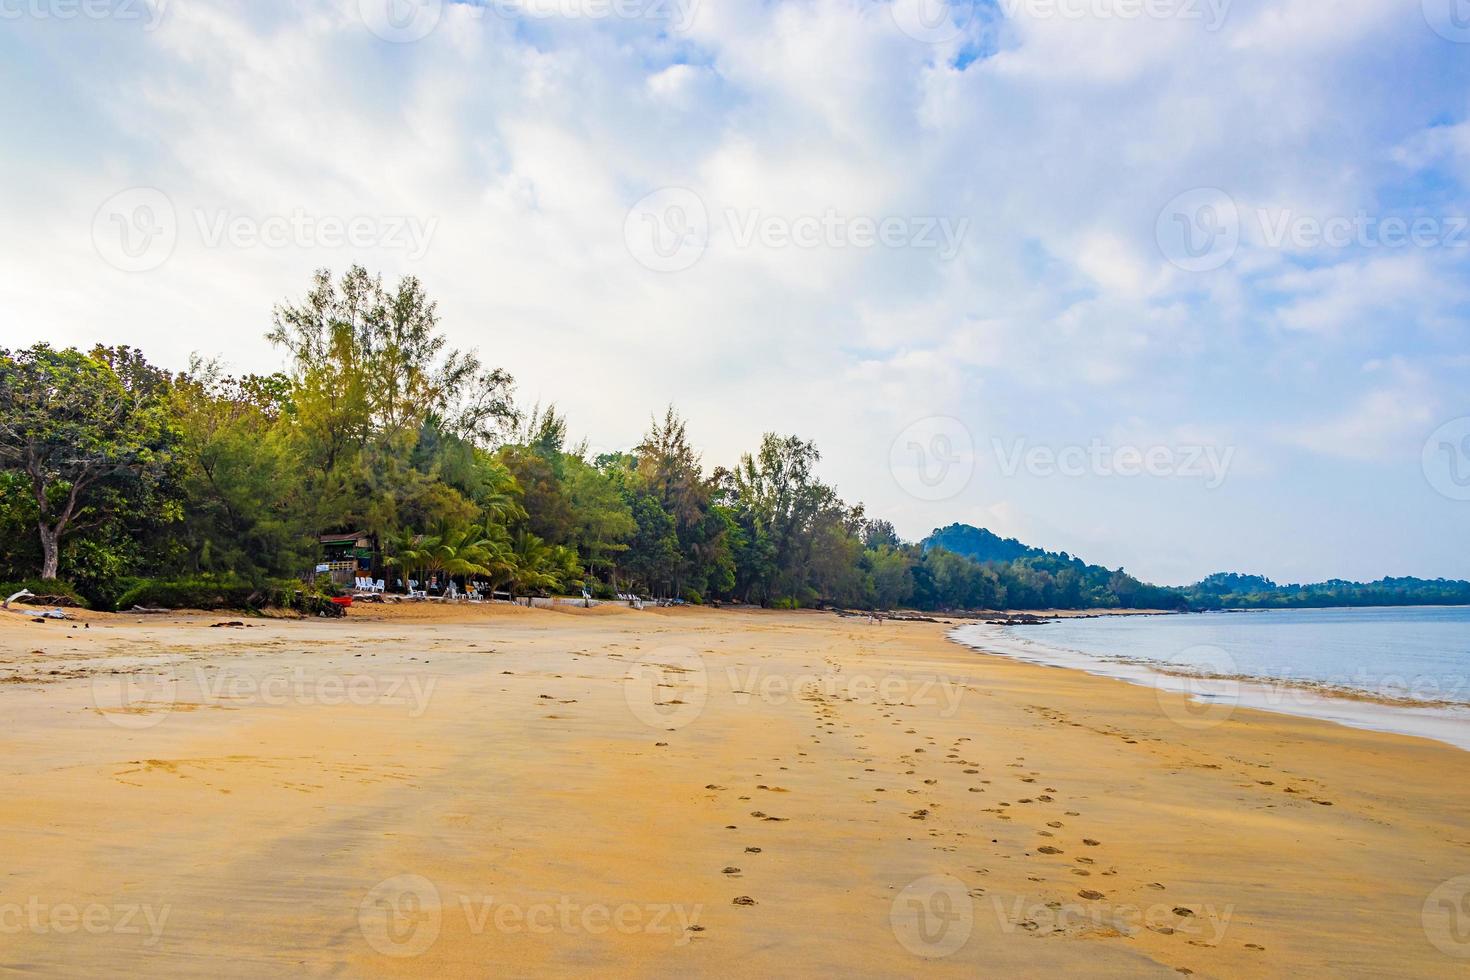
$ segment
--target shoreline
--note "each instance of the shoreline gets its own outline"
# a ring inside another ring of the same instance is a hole
[[[1470,753],[1470,704],[1446,700],[1434,701],[1391,697],[1335,684],[1244,674],[1225,674],[1168,669],[1157,662],[1123,656],[1105,657],[1055,647],[1005,633],[1009,626],[966,624],[952,629],[947,636],[958,645],[986,655],[1010,658],[1042,666],[1072,670],[1186,697],[1210,709],[1198,713],[1218,719],[1237,706],[1333,723],[1362,730],[1428,738]],[[959,635],[963,629],[976,633],[973,641]]]

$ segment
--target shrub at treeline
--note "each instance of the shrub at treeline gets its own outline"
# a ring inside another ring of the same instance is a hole
[[[707,471],[687,439],[685,423],[671,407],[631,452],[597,455],[568,443],[567,424],[554,408],[519,410],[509,375],[447,345],[433,304],[413,277],[391,288],[356,266],[338,280],[319,272],[305,300],[276,308],[268,338],[288,356],[284,373],[230,377],[215,363],[196,360],[182,375],[159,370],[132,348],[0,350],[0,577],[58,596],[70,588],[100,607],[286,604],[320,559],[319,534],[364,531],[379,544],[379,578],[476,579],[515,594],[636,592],[699,601],[723,599],[779,606],[828,604],[869,608],[1215,608],[1225,604],[1304,605],[1327,589],[1335,598],[1470,601],[1465,583],[1332,584],[1293,593],[1247,579],[1250,590],[1222,591],[1235,582],[1168,590],[1071,558],[1004,541],[974,529],[949,528],[922,544],[901,543],[888,522],[870,519],[815,477],[818,450],[800,437],[768,435],[733,467]]]

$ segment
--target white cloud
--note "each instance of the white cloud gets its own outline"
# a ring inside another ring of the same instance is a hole
[[[1368,376],[1388,374],[1334,415],[1297,425],[1277,428],[1280,440],[1318,454],[1358,461],[1377,462],[1417,458],[1427,435],[1436,426],[1439,413],[1438,400],[1428,379],[1417,370],[1398,363],[1385,365],[1373,363],[1364,367]]]

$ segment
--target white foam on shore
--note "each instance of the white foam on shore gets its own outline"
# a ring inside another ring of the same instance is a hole
[[[1078,670],[1176,694],[1188,694],[1195,702],[1233,705],[1329,721],[1353,728],[1429,738],[1470,752],[1470,708],[1389,704],[1332,695],[1308,686],[1265,679],[1192,676],[1159,670],[1148,662],[1136,659],[1102,657],[1038,643],[1015,635],[1009,627],[977,624],[958,627],[949,633],[950,639],[980,652],[1048,666]]]

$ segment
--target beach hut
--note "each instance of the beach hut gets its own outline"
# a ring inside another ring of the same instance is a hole
[[[357,577],[371,573],[379,563],[379,551],[376,536],[367,531],[319,534],[319,541],[322,551],[321,564],[325,565],[334,582],[344,586],[351,586]]]

